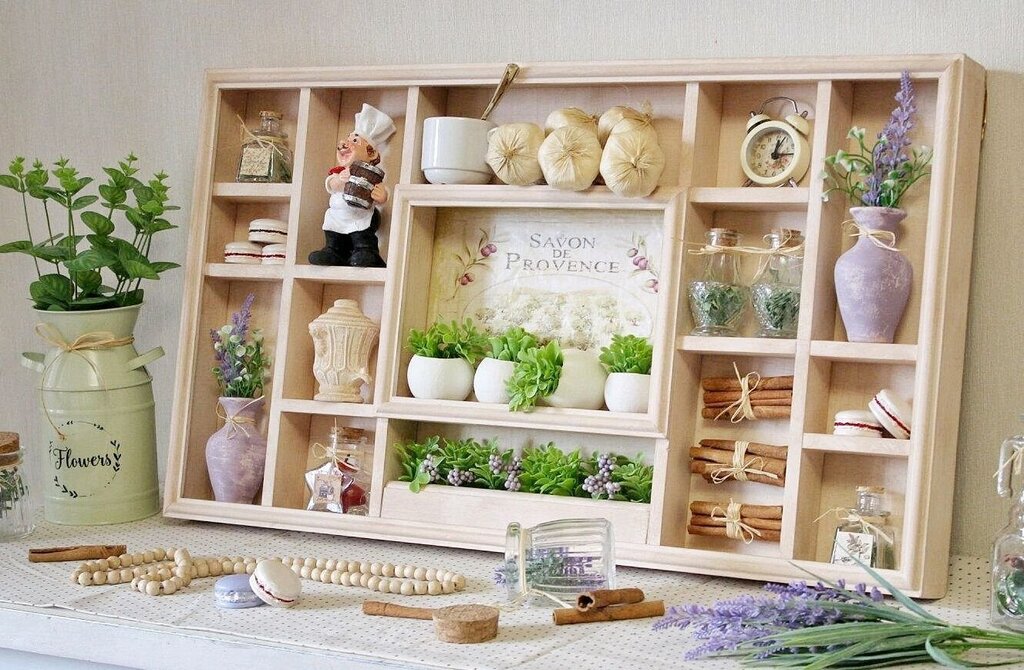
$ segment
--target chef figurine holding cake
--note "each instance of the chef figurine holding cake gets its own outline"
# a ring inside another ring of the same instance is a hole
[[[379,206],[387,202],[389,195],[383,183],[384,169],[378,166],[389,139],[397,129],[390,117],[374,107],[364,103],[360,112],[356,114],[354,131],[337,145],[337,166],[331,169],[325,181],[325,186],[330,196],[329,208],[324,215],[325,247],[308,255],[309,262],[316,265],[371,267],[384,267],[385,263],[379,254],[376,232],[380,225],[381,216]]]

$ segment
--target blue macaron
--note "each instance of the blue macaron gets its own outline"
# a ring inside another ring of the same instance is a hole
[[[247,608],[260,606],[265,603],[252,591],[249,582],[249,575],[245,574],[231,575],[220,578],[216,583],[214,589],[215,604],[220,608],[233,609]]]

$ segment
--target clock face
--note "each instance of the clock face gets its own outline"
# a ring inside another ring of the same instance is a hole
[[[754,174],[767,179],[781,177],[791,168],[797,150],[792,135],[786,131],[775,128],[767,128],[757,133],[748,144],[747,155],[747,165]]]

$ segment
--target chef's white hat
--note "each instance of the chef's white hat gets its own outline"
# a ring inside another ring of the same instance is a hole
[[[396,127],[392,119],[386,114],[371,105],[364,103],[360,112],[355,115],[355,123],[354,132],[366,139],[378,152],[383,153],[390,138],[396,131]]]

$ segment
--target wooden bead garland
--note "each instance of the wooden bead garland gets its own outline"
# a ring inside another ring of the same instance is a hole
[[[130,583],[132,588],[148,595],[169,595],[189,585],[193,579],[232,574],[252,574],[259,559],[250,557],[192,557],[186,549],[158,549],[83,563],[73,572],[72,581],[83,586]],[[289,558],[278,559],[301,578],[328,584],[361,587],[380,592],[404,595],[433,595],[450,594],[465,589],[466,581],[463,575],[439,568],[425,568],[412,565],[333,559]]]

